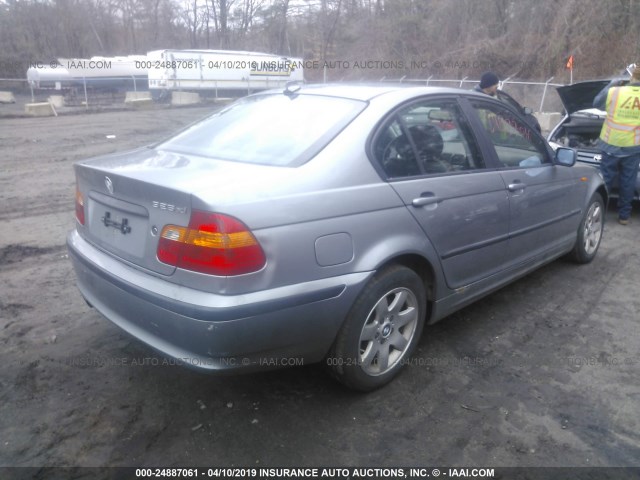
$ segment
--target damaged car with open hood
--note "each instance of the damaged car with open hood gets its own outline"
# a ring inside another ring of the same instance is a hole
[[[593,103],[596,96],[610,83],[611,79],[603,79],[580,82],[570,85],[558,87],[557,91],[565,109],[565,114],[561,121],[553,128],[548,137],[549,144],[555,149],[559,147],[569,147],[575,149],[577,153],[577,161],[599,168],[601,160],[601,152],[598,146],[598,141],[606,115],[605,111],[593,107]],[[640,200],[640,174],[636,181],[634,199]],[[616,196],[617,179],[611,195]],[[617,79],[628,81],[628,76]]]

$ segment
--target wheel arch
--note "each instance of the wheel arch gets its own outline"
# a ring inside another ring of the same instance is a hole
[[[433,310],[432,305],[437,297],[437,276],[434,268],[430,261],[423,256],[413,253],[406,253],[390,259],[381,264],[376,270],[380,271],[392,265],[401,265],[414,271],[422,280],[424,287],[425,295],[427,303],[425,306],[425,320],[429,324]]]
[[[609,193],[607,190],[606,186],[602,183],[595,191],[595,193],[599,193],[604,201],[605,211],[608,207],[609,199]]]

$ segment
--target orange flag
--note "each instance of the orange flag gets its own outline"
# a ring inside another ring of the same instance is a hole
[[[573,68],[574,57],[575,56],[571,55],[568,60],[566,64],[566,68],[572,70]]]

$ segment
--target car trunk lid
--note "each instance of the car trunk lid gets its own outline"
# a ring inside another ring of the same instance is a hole
[[[252,228],[264,228],[264,211],[256,211],[256,201],[261,205],[266,196],[278,195],[292,185],[304,190],[304,182],[299,184],[296,174],[299,169],[229,161],[145,147],[137,150],[86,160],[75,165],[78,189],[84,200],[85,224],[77,229],[83,237],[100,248],[134,265],[165,275],[171,275],[176,268],[160,261],[156,255],[161,233],[165,225],[188,226],[194,209],[236,216]]]
[[[84,198],[85,212],[86,217],[84,226],[77,229],[85,238],[102,249],[130,263],[164,275],[171,275],[176,269],[159,261],[156,255],[159,233],[165,224],[188,225],[191,209],[191,194],[186,190],[178,187],[178,181],[185,173],[181,171],[190,164],[190,160],[179,155],[143,148],[131,152],[88,160],[75,165],[78,190]]]

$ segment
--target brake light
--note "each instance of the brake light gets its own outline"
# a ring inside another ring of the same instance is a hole
[[[76,218],[78,222],[82,225],[86,224],[85,223],[84,198],[79,190],[80,189],[76,189],[75,204]]]
[[[161,262],[184,269],[213,275],[224,276],[239,275],[254,272],[261,269],[265,265],[266,260],[263,250],[253,235],[243,223],[232,217],[225,215],[194,210],[191,215],[188,227],[166,225],[161,231],[157,252],[157,257]]]

